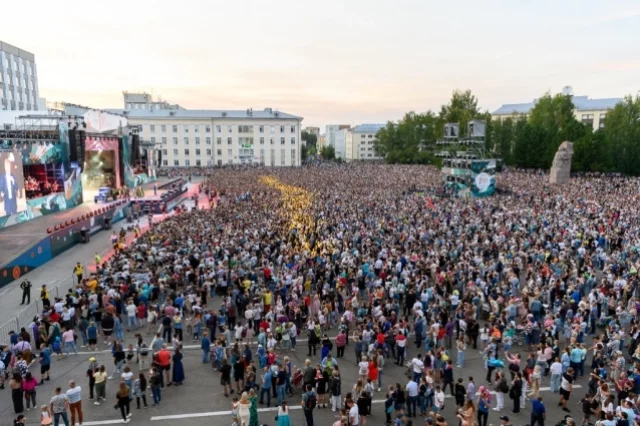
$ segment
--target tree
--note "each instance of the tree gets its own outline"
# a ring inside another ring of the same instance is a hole
[[[313,134],[314,133],[309,133],[306,131],[302,131],[301,136],[301,140],[305,142],[305,143],[310,150],[313,147],[314,152],[316,150],[317,140],[317,135]]]
[[[307,158],[309,154],[307,145],[305,144],[301,144],[301,160],[302,162],[306,161]]]
[[[442,106],[439,114],[440,124],[437,135],[441,138],[444,124],[449,123],[458,123],[460,126],[461,134],[466,135],[467,124],[474,118],[479,118],[478,99],[472,94],[471,90],[461,91],[455,90],[449,103],[449,104]]]
[[[604,129],[604,136],[609,158],[613,166],[613,170],[627,174],[634,175],[640,175],[640,94],[635,97],[629,96],[624,98],[623,102],[617,104],[612,110],[607,113]]]
[[[335,149],[332,145],[327,145],[322,148],[322,149],[320,153],[321,157],[326,160],[336,160]]]
[[[436,140],[437,122],[436,116],[430,111],[423,114],[417,114],[413,112],[408,113],[397,123],[388,122],[386,126],[378,131],[374,145],[374,149],[377,155],[384,157],[387,163],[420,164],[426,164],[431,162],[432,157],[427,150],[434,145]]]

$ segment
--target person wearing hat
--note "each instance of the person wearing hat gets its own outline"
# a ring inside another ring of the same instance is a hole
[[[508,416],[501,416],[500,418],[502,426],[511,426],[510,420]]]
[[[90,395],[89,400],[93,400],[94,398],[95,378],[94,374],[98,371],[99,366],[96,360],[93,356],[88,359],[90,363],[86,372],[86,375],[89,379],[89,387]]]

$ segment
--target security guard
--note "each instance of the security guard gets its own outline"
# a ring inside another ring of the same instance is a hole
[[[76,275],[78,284],[79,284],[82,282],[83,274],[83,268],[80,263],[81,262],[77,262],[76,266],[74,268],[73,273]]]
[[[25,299],[27,300],[26,304],[30,304],[30,293],[32,285],[29,280],[25,280],[21,283],[20,288],[21,288],[23,292],[21,305],[25,304]]]

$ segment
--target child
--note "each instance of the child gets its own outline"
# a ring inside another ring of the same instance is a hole
[[[42,405],[41,408],[41,425],[44,426],[48,426],[52,424],[52,419],[51,414],[47,405]]]
[[[487,326],[485,326],[481,331],[480,336],[481,344],[481,348],[484,350],[487,346],[487,344],[489,340],[489,330]]]
[[[232,426],[239,426],[238,419],[238,398],[233,398],[232,403],[232,409],[231,413],[232,417]]]

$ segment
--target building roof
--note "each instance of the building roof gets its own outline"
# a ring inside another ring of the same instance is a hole
[[[0,51],[3,51],[33,62],[36,60],[34,54],[7,43],[0,40]]]
[[[154,118],[197,119],[231,118],[244,119],[250,118],[257,119],[297,119],[302,120],[302,117],[297,116],[268,108],[262,110],[253,110],[250,112],[247,110],[190,110],[186,109],[176,110],[135,110],[113,109],[105,109],[109,112],[124,115],[130,118]]]
[[[355,133],[377,133],[380,129],[385,127],[387,125],[383,124],[374,124],[370,123],[368,124],[363,124],[353,127],[352,132]]]
[[[573,96],[572,99],[577,111],[588,111],[614,109],[615,105],[623,101],[623,98],[588,99],[588,96]],[[507,104],[503,105],[491,114],[495,115],[527,114],[536,106],[537,99],[529,103]]]

